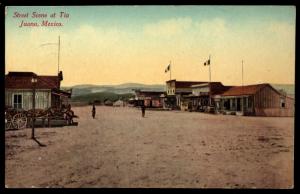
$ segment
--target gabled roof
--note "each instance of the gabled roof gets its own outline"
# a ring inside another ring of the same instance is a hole
[[[231,87],[221,95],[224,96],[233,96],[248,95],[252,95],[256,94],[259,90],[267,86],[271,87],[273,89],[277,92],[279,92],[273,88],[272,87],[270,84],[255,84],[257,85],[240,86],[233,86]]]
[[[211,82],[210,85],[211,91],[211,95],[219,95],[225,92],[226,91],[227,91],[233,86],[225,86],[220,82]]]
[[[60,77],[58,76],[39,76],[32,72],[9,72],[5,77],[5,88],[10,89],[32,89],[33,87],[31,80],[34,76],[35,77],[37,78],[36,89],[58,89],[60,86]]]

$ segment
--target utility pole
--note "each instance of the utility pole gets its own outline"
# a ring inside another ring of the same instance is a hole
[[[243,59],[242,61],[242,112],[244,115],[244,108],[245,110],[244,103],[245,105],[244,100],[246,100],[244,96],[244,87],[243,74]]]
[[[37,77],[35,76],[33,76],[31,80],[33,88],[32,93],[32,106],[33,110],[32,121],[32,134],[31,138],[34,139],[35,139],[35,133],[34,135],[35,129],[35,121],[36,117],[35,112],[35,105],[36,89]]]
[[[209,67],[209,106],[211,106],[211,58],[210,60],[211,56],[210,54],[209,56],[209,65],[208,63]]]
[[[60,55],[60,35],[58,38],[58,72],[59,74],[59,69]]]

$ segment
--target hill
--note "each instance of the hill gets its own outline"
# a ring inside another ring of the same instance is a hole
[[[134,89],[148,90],[151,91],[164,91],[165,89],[165,85],[157,85],[159,84],[154,85],[150,85],[135,83],[123,83],[125,84],[115,85],[76,85],[72,87],[62,87],[62,89],[68,89],[72,88],[72,97],[80,96],[89,94],[102,92],[106,93],[125,94],[131,93],[132,94],[134,93]]]
[[[107,99],[111,101],[115,101],[119,99],[126,100],[134,96],[133,95],[133,94],[128,93],[126,94],[118,94],[110,92],[96,92],[98,93],[93,93],[76,96],[72,97],[71,100],[71,101],[76,102],[92,102],[96,100],[103,102],[103,101]]]
[[[288,96],[294,97],[295,95],[295,85],[293,84],[271,84],[274,88],[278,90],[282,90],[286,92]]]

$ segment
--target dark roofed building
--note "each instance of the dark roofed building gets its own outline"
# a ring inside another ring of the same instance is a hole
[[[135,90],[135,96],[136,106],[139,106],[143,104],[144,106],[152,108],[162,108],[163,106],[163,100],[164,92],[160,91],[151,91],[139,90]]]
[[[237,86],[231,87],[226,91],[223,93],[222,92],[222,96],[233,96],[248,95],[252,95],[256,93],[262,88],[268,85],[269,84],[257,84],[255,85],[241,86]]]
[[[195,84],[191,86],[192,90],[192,93],[188,95],[183,95],[180,106],[182,110],[197,111],[210,111],[210,107],[216,106],[220,106],[218,105],[218,101],[216,105],[215,102],[217,100],[216,97],[217,96],[228,90],[232,86],[225,86],[220,82],[207,82],[199,84]]]
[[[27,110],[32,109],[32,103],[33,85],[32,80],[34,77],[37,81],[35,85],[36,91],[36,109],[45,109],[51,107],[60,107],[63,99],[71,97],[71,93],[67,91],[60,90],[60,84],[63,78],[61,72],[56,76],[41,76],[36,74],[32,72],[9,72],[5,77],[5,103],[6,107],[10,107],[18,109],[22,109]]]
[[[230,114],[232,113],[244,115],[269,116],[294,116],[294,99],[289,97],[273,88],[270,84],[264,83],[265,84],[260,84],[244,86],[238,86],[230,87],[228,90],[221,94],[221,110]]]
[[[61,79],[57,76],[38,76],[34,73],[30,72],[9,72],[8,75],[5,76],[5,88],[14,89],[32,89],[32,85],[31,81],[32,77],[36,77],[37,78],[36,89],[55,89],[60,88],[60,83]]]
[[[165,103],[166,107],[174,109],[180,109],[181,105],[181,101],[183,100],[183,95],[188,95],[192,94],[192,87],[190,86],[197,84],[203,84],[208,82],[202,81],[178,81],[175,79],[173,80],[166,81],[166,91],[167,95],[166,96]]]

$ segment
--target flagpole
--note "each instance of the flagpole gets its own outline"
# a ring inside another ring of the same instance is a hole
[[[209,54],[209,63],[210,61],[209,68],[209,82],[211,82],[211,66],[210,68],[211,64],[210,58],[211,56]]]

